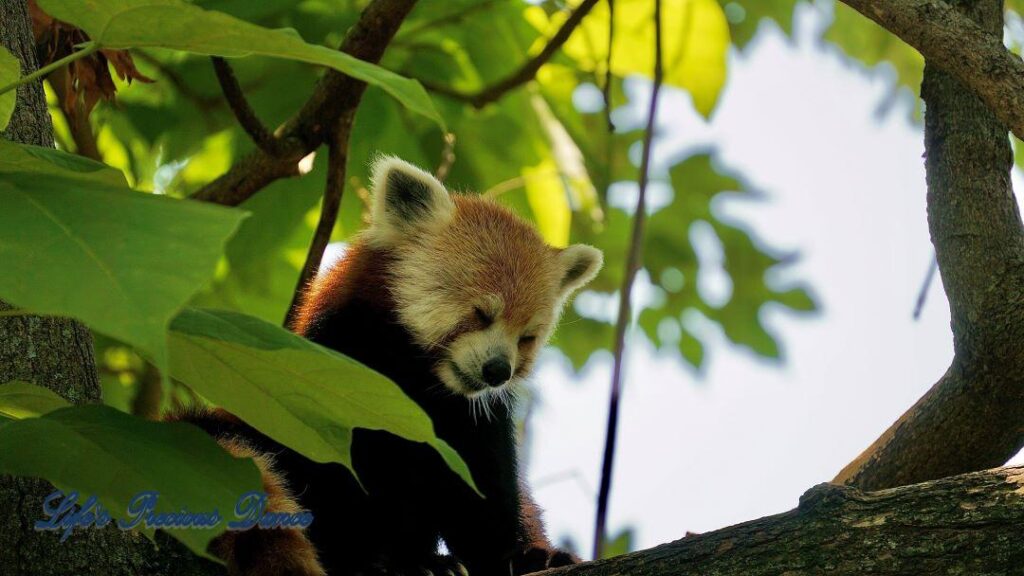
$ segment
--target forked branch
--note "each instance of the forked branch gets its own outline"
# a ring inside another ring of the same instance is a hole
[[[271,156],[262,150],[257,150],[241,158],[223,175],[194,193],[191,198],[231,206],[238,205],[277,179],[298,174],[298,162],[325,142],[341,116],[356,109],[366,88],[366,83],[329,69],[324,73],[313,92],[302,108],[278,131],[279,153]],[[377,63],[408,13],[415,6],[416,0],[372,0],[346,35],[340,47],[341,51],[367,62]]]
[[[267,155],[276,156],[280,153],[280,146],[278,140],[271,131],[264,126],[247,100],[230,64],[224,58],[213,56],[211,60],[219,83],[226,100],[239,123],[257,146]]]
[[[573,12],[537,55],[527,61],[517,70],[501,80],[476,92],[470,93],[462,92],[449,87],[424,81],[421,81],[428,90],[451,98],[469,103],[478,108],[482,107],[499,100],[508,92],[525,84],[534,78],[541,67],[551,59],[566,42],[583,19],[600,0],[584,0]]]
[[[1002,41],[1002,21],[998,28],[981,26],[956,8],[957,4],[965,5],[964,0],[841,0],[846,4],[880,25],[919,51],[928,63],[947,72],[980,97],[1000,121],[1019,138],[1024,139],[1024,60],[1006,49]]]

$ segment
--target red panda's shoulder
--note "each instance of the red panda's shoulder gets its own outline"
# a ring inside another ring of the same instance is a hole
[[[362,240],[357,240],[348,247],[340,260],[329,269],[318,275],[306,290],[300,307],[291,328],[295,333],[305,336],[312,324],[326,313],[341,308],[353,300],[375,303],[382,306],[393,306],[389,292],[385,288],[389,279],[389,268],[394,256],[387,250],[372,247]]]

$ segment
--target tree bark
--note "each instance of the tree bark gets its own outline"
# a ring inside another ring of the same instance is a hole
[[[822,483],[806,492],[794,510],[614,558],[541,572],[536,576],[780,576],[845,576],[884,575],[888,576],[1018,574],[1024,560],[1024,467],[991,470],[877,492],[864,492],[854,488]]]
[[[928,61],[921,92],[926,104],[925,146],[928,190],[928,221],[942,279],[950,304],[955,355],[951,366],[939,382],[872,445],[836,477],[834,481],[874,490],[1000,466],[1024,447],[1024,232],[1010,180],[1013,159],[1006,129],[987,106],[950,73]],[[989,34],[1002,34],[1003,8],[1001,0],[961,0],[952,4]]]
[[[994,21],[974,22],[955,8],[956,0],[841,0],[846,4],[880,25],[918,50],[928,62],[950,73],[982,99],[1002,122],[1020,138],[1024,140],[1024,63],[1019,56],[1007,50],[1002,43],[1002,27],[994,28],[990,26]]]
[[[215,565],[196,556],[168,537],[160,537],[160,550],[138,533],[123,533],[115,528],[77,532],[63,544],[53,532],[34,532],[31,525],[42,518],[42,500],[54,489],[48,482],[33,478],[0,476],[0,574],[53,576],[70,574],[103,576],[112,575],[135,576],[142,574],[160,576],[221,573]],[[86,326],[72,320],[52,317],[18,316],[0,318],[0,385],[13,380],[21,380],[47,387],[73,403],[97,402],[100,398],[100,389],[95,366],[92,337]],[[0,136],[13,141],[53,147],[53,131],[41,83],[35,82],[18,87],[16,106],[9,126]],[[37,64],[26,0],[0,0],[0,43],[21,61],[24,73],[37,69]],[[10,309],[8,305],[0,302],[0,309]]]

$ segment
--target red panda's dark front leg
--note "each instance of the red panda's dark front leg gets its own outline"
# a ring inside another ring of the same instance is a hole
[[[525,483],[521,481],[519,488],[520,523],[519,548],[511,562],[512,566],[511,573],[515,576],[536,572],[550,568],[572,565],[580,562],[579,558],[567,551],[561,550],[552,545],[545,532],[540,509],[534,501]]]
[[[471,576],[519,576],[552,567],[569,565],[579,562],[573,555],[555,548],[546,537],[540,511],[518,473],[517,454],[513,419],[507,414],[500,411],[493,421],[474,425],[468,433],[449,436],[468,463],[478,486],[485,498],[474,493],[453,475],[454,483],[446,506],[437,512],[442,519],[442,535],[451,552],[467,567]],[[441,424],[442,428],[451,424],[450,420]]]
[[[244,531],[228,531],[212,541],[209,551],[226,562],[230,576],[327,576],[318,559],[316,550],[303,530],[297,528],[275,529],[252,528]],[[286,487],[284,480],[274,469],[269,456],[256,451],[243,441],[236,438],[219,438],[218,442],[233,456],[253,459],[260,471],[264,491],[267,496],[267,512],[297,513],[302,510]]]

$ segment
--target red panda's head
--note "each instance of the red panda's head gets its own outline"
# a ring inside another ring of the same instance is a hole
[[[602,264],[601,252],[587,245],[573,245],[563,249],[548,246],[532,227],[504,207],[481,197],[449,194],[442,184],[428,173],[394,157],[383,157],[374,163],[372,223],[362,239],[375,248],[387,250],[395,258],[389,272],[389,283],[399,319],[419,345],[437,357],[435,373],[450,391],[474,398],[504,391],[529,373],[536,356],[549,337],[567,298],[596,275]]]

